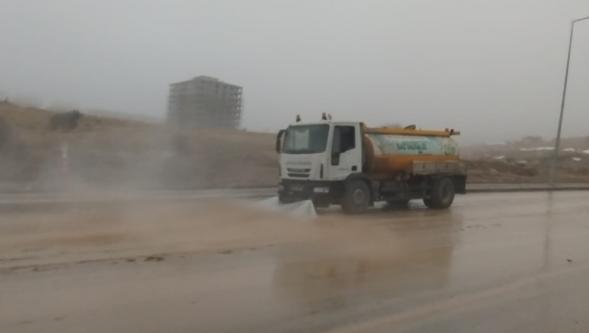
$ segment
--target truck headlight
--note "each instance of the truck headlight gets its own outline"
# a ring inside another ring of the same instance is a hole
[[[329,193],[329,187],[314,187],[313,190],[314,193],[321,193],[326,194],[324,193]]]

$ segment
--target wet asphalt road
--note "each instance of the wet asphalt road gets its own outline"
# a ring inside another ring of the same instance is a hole
[[[450,211],[430,211],[417,203],[407,210],[377,209],[366,215],[349,217],[334,211],[324,212],[314,221],[282,221],[310,231],[295,241],[214,252],[180,252],[167,255],[36,266],[30,269],[0,269],[0,332],[429,332],[589,332],[589,192],[579,192],[473,194],[458,198]]]

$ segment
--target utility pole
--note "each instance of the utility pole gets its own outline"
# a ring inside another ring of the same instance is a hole
[[[550,185],[554,186],[555,181],[558,170],[558,162],[560,146],[562,128],[563,118],[566,101],[566,96],[567,90],[572,48],[574,36],[574,32],[575,24],[581,21],[589,20],[589,16],[581,18],[571,21],[570,30],[570,34],[568,52],[567,60],[566,64],[564,84],[563,89],[561,102],[561,106],[558,124],[557,132],[553,154],[553,159],[551,164],[550,175]]]

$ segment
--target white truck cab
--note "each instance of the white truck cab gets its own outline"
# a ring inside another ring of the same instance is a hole
[[[361,124],[357,122],[333,122],[325,121],[323,122],[291,125],[285,130],[280,155],[281,179],[320,181],[333,181],[344,180],[352,173],[361,171],[362,165]]]

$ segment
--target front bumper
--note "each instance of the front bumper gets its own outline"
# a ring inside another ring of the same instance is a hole
[[[285,179],[280,182],[278,193],[281,202],[285,203],[306,200],[312,200],[317,203],[322,203],[327,204],[337,202],[338,194],[341,193],[337,182],[299,180],[289,180]]]

